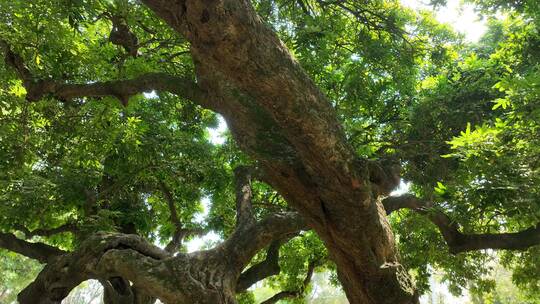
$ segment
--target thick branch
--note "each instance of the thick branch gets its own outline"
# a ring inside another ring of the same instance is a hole
[[[0,45],[4,50],[5,55],[4,59],[7,65],[13,68],[21,79],[27,92],[26,97],[28,101],[37,101],[46,96],[51,96],[60,100],[65,101],[77,98],[90,97],[99,97],[112,96],[117,98],[126,106],[130,97],[137,94],[154,90],[172,93],[200,104],[201,106],[217,110],[207,102],[206,95],[191,78],[174,76],[163,73],[148,73],[132,79],[98,82],[94,82],[83,84],[69,84],[49,79],[38,79],[34,77],[30,71],[25,65],[21,56],[13,51],[10,45],[5,40],[0,40]]]
[[[265,260],[251,267],[242,273],[239,278],[237,284],[236,288],[236,292],[238,293],[246,291],[249,287],[258,282],[270,276],[279,274],[280,270],[279,263],[279,249],[281,245],[282,241],[281,240],[277,240],[272,242],[267,250]]]
[[[385,198],[382,203],[385,209],[387,215],[389,215],[393,212],[402,209],[410,209],[417,210],[424,209],[431,206],[425,201],[421,201],[413,195],[409,194],[405,194],[400,196],[390,196]]]
[[[35,280],[19,294],[18,301],[22,304],[43,304],[60,303],[69,293],[74,288],[82,282],[89,279],[95,279],[106,280],[119,274],[114,269],[121,270],[118,263],[128,263],[128,256],[123,256],[124,260],[114,260],[110,255],[116,252],[131,254],[132,258],[141,262],[127,274],[137,273],[143,281],[142,276],[149,275],[149,269],[162,260],[170,256],[160,249],[148,243],[143,239],[134,235],[106,234],[100,233],[89,238],[75,251],[64,255],[48,263]]]
[[[237,221],[235,230],[229,238],[224,242],[224,246],[231,257],[234,257],[234,271],[240,273],[258,251],[267,246],[274,241],[282,239],[293,234],[297,233],[301,230],[307,229],[307,225],[298,213],[294,212],[280,213],[275,213],[270,215],[259,221],[257,221],[253,213],[251,179],[254,171],[252,167],[240,166],[234,170],[235,184]]]
[[[164,250],[170,253],[172,253],[177,252],[180,247],[181,244],[184,237],[183,230],[184,229],[176,229],[173,235],[171,240],[166,246]]]
[[[43,94],[48,93],[61,100],[67,100],[75,98],[112,96],[116,97],[125,104],[130,97],[139,93],[155,90],[173,93],[186,98],[197,102],[203,100],[203,93],[198,89],[197,85],[193,80],[186,78],[173,76],[162,73],[148,73],[132,79],[101,82],[86,84],[56,84],[52,86],[49,92],[43,92]]]
[[[201,237],[208,233],[210,229],[206,228],[183,228],[181,232],[182,234],[182,238],[190,237]]]
[[[468,251],[484,249],[496,249],[519,250],[540,244],[540,224],[518,232],[493,234],[489,233],[483,234],[466,234],[459,231],[459,225],[442,212],[434,209],[430,209],[431,203],[419,199],[412,195],[409,194],[396,197],[388,197],[383,201],[387,214],[397,210],[405,208],[410,209],[427,216],[439,229],[451,252],[455,254]]]
[[[288,298],[297,298],[303,295],[300,291],[296,290],[294,291],[282,291],[274,295],[261,303],[262,304],[272,304],[276,303],[281,300]]]
[[[246,225],[251,225],[255,222],[255,218],[253,214],[252,205],[251,173],[251,168],[243,166],[238,166],[234,171],[235,182],[236,204],[236,224],[237,228]]]
[[[18,238],[14,235],[6,233],[0,233],[0,247],[20,254],[30,258],[35,259],[43,263],[49,262],[53,258],[67,253],[55,247],[46,244],[40,243],[34,243],[25,241]]]
[[[243,229],[236,229],[230,237],[223,244],[234,264],[235,270],[239,272],[248,264],[251,259],[258,251],[267,246],[273,241],[298,233],[299,231],[308,229],[307,225],[300,215],[295,212],[288,212],[284,213],[278,213],[270,215],[258,222]]]
[[[209,232],[209,230],[205,228],[182,228],[180,229],[175,231],[175,232],[172,239],[167,245],[164,250],[170,253],[172,253],[177,252],[181,245],[183,240],[188,237],[199,237],[203,236]]]

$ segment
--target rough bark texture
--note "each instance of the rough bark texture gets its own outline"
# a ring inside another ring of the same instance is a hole
[[[147,243],[139,237],[131,235],[118,235],[98,234],[84,242],[77,251],[58,256],[49,261],[45,267],[34,281],[18,295],[18,300],[21,304],[28,303],[60,303],[62,299],[66,297],[72,289],[87,279],[100,279],[112,277],[108,272],[102,270],[103,260],[111,251],[120,250],[124,248],[130,248],[138,254],[143,255],[149,259],[163,259],[167,257],[160,249]]]
[[[66,252],[45,244],[28,242],[20,239],[11,234],[0,233],[0,247],[8,249],[47,264],[36,279],[17,296],[20,304],[46,304],[59,303],[80,283],[89,279],[98,279],[104,287],[104,301],[108,304],[149,304],[158,299],[165,303],[188,303],[221,304],[236,303],[235,295],[239,283],[243,290],[256,281],[277,273],[257,265],[242,273],[255,254],[263,248],[268,247],[269,257],[273,263],[277,264],[273,257],[278,254],[279,246],[283,240],[287,240],[301,231],[307,229],[306,223],[297,212],[274,213],[258,221],[254,216],[252,211],[251,168],[239,167],[235,171],[237,213],[236,218],[237,224],[235,229],[226,241],[210,250],[186,254],[178,253],[174,254],[178,245],[173,237],[173,245],[163,250],[150,244],[137,235],[123,234],[99,233],[89,237],[73,252]],[[163,192],[169,202],[172,220],[182,234],[193,233],[182,228],[174,207],[174,198],[163,184]],[[67,228],[58,228],[39,232],[48,235],[54,232],[63,233]],[[24,230],[29,234],[34,233]]]
[[[303,222],[296,213],[273,214],[259,222],[255,222],[235,231],[227,241],[211,250],[174,255],[150,244],[140,237],[135,235],[101,233],[88,238],[76,251],[53,256],[35,280],[19,294],[18,301],[22,304],[44,304],[61,303],[71,290],[82,282],[89,279],[98,279],[105,286],[105,303],[132,303],[136,304],[153,303],[154,298],[158,298],[165,303],[184,303],[219,304],[235,303],[236,286],[242,270],[259,250],[267,246],[274,240],[279,240],[306,227]]]
[[[22,60],[5,41],[0,41],[5,54],[5,62],[15,70],[25,86],[28,101],[36,101],[47,95],[67,102],[86,97],[115,96],[125,105],[133,94],[159,89],[176,94],[222,114],[240,147],[254,158],[262,171],[261,178],[275,188],[296,209],[323,240],[338,268],[339,277],[350,303],[417,303],[417,297],[405,270],[401,267],[386,213],[405,207],[427,214],[438,227],[454,252],[487,248],[519,249],[540,243],[539,225],[521,232],[501,234],[466,235],[445,215],[424,212],[425,203],[408,197],[386,199],[384,209],[379,197],[388,194],[399,181],[399,177],[391,167],[356,159],[351,148],[347,143],[329,101],[308,77],[274,33],[259,19],[248,0],[142,0],[145,4],[173,28],[192,43],[191,49],[197,72],[197,80],[162,74],[145,74],[133,79],[83,84],[72,84],[46,79],[35,79]],[[9,234],[0,233],[0,246],[48,263],[37,279],[19,295],[20,303],[59,303],[79,282],[92,278],[99,279],[107,289],[106,299],[111,303],[145,303],[152,295],[167,303],[234,303],[234,292],[247,289],[254,281],[278,273],[276,240],[289,237],[306,226],[296,213],[275,214],[257,222],[251,211],[250,169],[240,168],[235,171],[238,222],[236,229],[227,241],[212,250],[188,254],[173,255],[186,231],[178,220],[172,196],[163,189],[171,211],[171,220],[176,228],[175,238],[164,252],[135,236],[99,234],[88,240],[74,253],[66,253],[44,244],[29,243]],[[241,273],[254,255],[274,241],[267,253],[267,260]],[[30,236],[49,232],[20,230]],[[279,298],[293,292],[284,292]]]
[[[366,162],[356,161],[342,131],[329,101],[313,83],[274,33],[264,25],[247,0],[183,1],[143,0],[145,4],[173,28],[191,42],[192,54],[196,63],[199,84],[215,102],[212,106],[225,117],[232,132],[242,148],[258,160],[266,175],[265,179],[305,216],[310,225],[324,241],[338,267],[338,275],[351,303],[415,303],[414,289],[399,262],[393,236],[378,198],[373,193]]]
[[[151,296],[150,296],[141,289],[133,285],[131,285],[129,281],[121,277],[110,277],[109,279],[100,281],[104,289],[103,300],[103,304],[152,304],[156,302],[156,298]]]

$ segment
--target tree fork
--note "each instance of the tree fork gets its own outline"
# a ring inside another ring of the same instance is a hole
[[[304,222],[295,212],[271,214],[259,221],[250,216],[251,204],[251,179],[246,168],[240,168],[236,171],[237,207],[237,227],[230,237],[223,243],[210,250],[175,255],[150,244],[140,237],[135,235],[99,233],[85,240],[76,251],[69,253],[60,252],[47,259],[48,263],[35,280],[19,294],[18,299],[21,304],[45,304],[60,303],[75,286],[88,279],[99,279],[105,287],[105,300],[109,303],[143,304],[155,297],[166,303],[190,303],[225,304],[234,303],[238,284],[252,284],[254,277],[259,280],[276,273],[272,272],[258,271],[242,275],[242,271],[259,250],[269,245],[269,252],[277,255],[279,240],[286,239],[307,227]]]
[[[352,149],[346,139],[329,101],[302,69],[276,35],[258,17],[248,0],[182,1],[142,0],[145,4],[174,29],[191,42],[191,51],[198,69],[199,83],[210,92],[213,78],[203,71],[220,74],[226,87],[232,87],[249,97],[240,107],[255,107],[270,118],[270,124],[275,124],[279,133],[289,144],[294,153],[295,163],[280,163],[270,157],[262,157],[257,146],[247,149],[244,127],[241,123],[249,120],[242,118],[246,111],[226,111],[222,112],[240,146],[261,163],[261,167],[268,177],[268,181],[293,206],[299,210],[325,243],[337,265],[340,279],[351,303],[416,303],[416,298],[414,290],[401,266],[394,268],[383,265],[399,265],[398,256],[394,243],[394,238],[378,198],[373,196],[368,174],[362,168],[358,169]],[[200,69],[202,63],[209,68]],[[235,106],[225,103],[222,107]]]

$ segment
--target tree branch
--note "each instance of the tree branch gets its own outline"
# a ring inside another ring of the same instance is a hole
[[[2,233],[0,231],[0,247],[20,254],[27,257],[38,260],[42,263],[46,263],[51,262],[52,258],[60,256],[66,253],[66,252],[55,247],[42,243],[34,243],[25,241],[18,238],[14,234]]]
[[[67,223],[60,226],[53,228],[49,229],[45,229],[39,228],[31,231],[23,225],[15,225],[15,229],[19,230],[25,234],[26,238],[31,238],[35,236],[41,236],[46,237],[61,233],[68,232],[70,232],[74,233],[78,231],[78,226],[74,223]]]
[[[302,230],[307,230],[308,226],[299,214],[295,212],[285,212],[270,215],[260,221],[242,229],[236,229],[230,237],[225,241],[223,245],[234,263],[234,268],[239,272],[246,266],[254,255],[261,249],[267,246],[273,241],[295,234]]]
[[[35,280],[19,294],[18,301],[22,304],[45,304],[58,303],[69,294],[71,290],[83,281],[90,279],[107,280],[112,284],[130,281],[133,287],[138,288],[147,295],[158,298],[165,303],[192,303],[198,301],[208,303],[215,303],[216,297],[216,284],[222,284],[234,288],[234,283],[227,280],[236,280],[235,269],[231,264],[236,262],[235,257],[228,254],[227,247],[222,245],[210,250],[206,250],[188,254],[180,253],[174,256],[152,245],[139,236],[120,234],[98,233],[86,239],[74,252],[66,254],[48,263]],[[229,292],[224,291],[225,294],[234,294],[234,289]],[[249,252],[254,252],[248,247]]]
[[[6,40],[0,39],[0,47],[3,48],[5,55],[4,59],[6,64],[14,69],[23,82],[25,86],[30,85],[32,81],[32,76],[30,72],[25,65],[23,60],[21,56],[13,51],[11,47]]]
[[[21,56],[13,51],[8,42],[0,39],[0,46],[4,51],[4,60],[6,64],[14,69],[22,81],[27,92],[26,99],[31,102],[37,101],[47,96],[53,97],[65,102],[76,98],[91,97],[99,97],[112,96],[118,98],[126,106],[130,97],[137,94],[154,90],[172,93],[197,103],[204,107],[216,110],[207,100],[205,92],[201,90],[195,81],[186,77],[180,77],[162,73],[147,73],[132,79],[97,82],[91,82],[84,84],[70,84],[57,81],[50,79],[38,79],[33,76],[31,72],[25,65]]]
[[[178,215],[175,205],[175,201],[172,193],[168,186],[162,181],[159,181],[159,185],[164,197],[167,202],[170,213],[170,220],[175,228],[171,241],[166,245],[165,250],[170,253],[177,252],[183,241],[186,237],[191,236],[197,236],[204,235],[208,230],[201,228],[183,228],[183,226]]]
[[[71,290],[84,281],[90,279],[108,280],[112,277],[118,276],[118,271],[122,272],[120,264],[129,263],[128,258],[142,262],[132,269],[129,274],[135,273],[140,275],[142,281],[149,278],[142,278],[149,275],[148,269],[158,265],[160,261],[170,257],[170,255],[135,235],[129,235],[98,233],[85,240],[77,250],[63,255],[47,264],[35,280],[17,295],[20,304],[44,304],[59,303],[68,295]],[[114,259],[115,255],[122,254],[123,260]],[[156,284],[149,281],[148,285]]]
[[[348,144],[329,100],[313,82],[272,30],[258,17],[249,1],[224,1],[219,5],[196,1],[179,1],[171,2],[156,0],[143,0],[142,2],[191,43],[191,51],[198,71],[202,62],[212,71],[223,75],[229,85],[233,85],[242,93],[250,93],[249,107],[257,109],[258,113],[269,114],[271,119],[280,129],[281,135],[289,141],[305,164],[313,170],[313,175],[319,176],[327,187],[339,189],[342,184],[350,181],[349,171],[354,155],[352,147]],[[261,74],[261,71],[273,71],[269,74]],[[323,178],[332,172],[332,178]],[[245,39],[245,37],[256,37],[256,39]],[[274,75],[287,75],[287,77],[278,77]],[[229,7],[232,9],[223,9],[223,5]],[[222,39],[225,33],[229,39]],[[208,17],[200,19],[202,14]]]
[[[245,292],[249,287],[258,282],[270,276],[279,274],[280,268],[278,263],[279,259],[279,250],[282,244],[283,240],[277,240],[272,242],[267,250],[265,260],[259,263],[254,265],[242,273],[239,278],[237,282],[236,291],[238,293]]]
[[[460,228],[458,224],[441,211],[430,209],[432,204],[409,194],[400,196],[394,197],[388,197],[382,201],[388,215],[389,214],[400,209],[411,209],[419,213],[427,216],[438,228],[449,247],[451,253],[456,254],[462,252],[484,249],[495,249],[520,250],[540,244],[540,223],[527,229],[517,232],[493,234],[489,233],[483,234],[467,234],[460,232]]]
[[[167,245],[165,249],[167,252],[172,253],[178,250],[178,249],[181,244],[183,237],[182,228],[182,224],[178,216],[173,195],[170,190],[164,182],[160,180],[159,182],[159,186],[162,192],[164,197],[167,202],[170,214],[170,218],[169,218],[171,222],[175,228],[172,239]]]
[[[247,225],[251,225],[255,222],[255,218],[253,214],[252,205],[251,173],[252,169],[248,167],[244,166],[240,166],[234,169],[236,201],[236,225],[237,229],[240,227]]]
[[[304,295],[306,289],[310,282],[314,272],[314,270],[318,263],[318,261],[310,261],[308,265],[308,269],[304,280],[301,286],[298,290],[282,291],[278,293],[266,300],[260,303],[263,304],[273,304],[283,299],[290,298],[298,298]]]
[[[170,213],[170,220],[173,225],[178,229],[176,230],[180,230],[182,225],[177,214],[177,212],[175,206],[175,201],[173,195],[170,190],[167,186],[163,181],[159,181],[159,185],[161,190],[168,205]]]
[[[182,228],[180,229],[175,231],[175,232],[172,239],[167,245],[164,250],[170,253],[174,253],[178,251],[178,250],[182,244],[182,242],[186,237],[193,236],[202,236],[206,234],[210,230],[203,228]]]
[[[307,225],[298,213],[294,212],[275,213],[270,215],[259,221],[257,221],[253,213],[252,198],[251,180],[254,169],[250,167],[240,166],[234,170],[235,184],[237,221],[235,230],[228,239],[224,242],[224,246],[231,256],[234,257],[235,270],[240,273],[258,251],[267,246],[272,242],[299,232],[301,230],[307,229]]]

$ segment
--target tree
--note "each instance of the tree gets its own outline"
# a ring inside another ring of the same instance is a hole
[[[429,263],[446,269],[457,286],[465,278],[481,279],[483,268],[468,268],[488,258],[483,249],[524,250],[525,259],[536,259],[540,237],[538,198],[538,100],[537,7],[530,1],[510,8],[508,24],[495,24],[479,45],[467,46],[448,29],[435,23],[428,14],[404,10],[396,1],[258,1],[236,0],[206,1],[74,1],[44,0],[2,3],[1,45],[4,55],[2,101],[2,167],[2,216],[0,246],[47,264],[33,282],[18,295],[19,303],[59,303],[77,284],[88,279],[101,280],[108,303],[151,303],[157,298],[170,303],[236,303],[234,294],[265,278],[279,273],[280,245],[297,235],[316,238],[302,230],[312,229],[324,245],[325,251],[313,242],[298,269],[306,269],[291,295],[303,294],[317,264],[333,267],[350,303],[414,303],[425,286]],[[211,249],[188,254],[181,252],[182,240],[210,229],[220,232],[226,241]],[[223,115],[234,141],[216,148],[207,142],[206,128],[216,124],[214,113]],[[202,196],[212,197],[212,207],[207,226],[193,221]],[[413,183],[413,195],[389,196],[403,177]],[[417,291],[406,267],[416,270]],[[534,284],[535,272],[525,276],[525,285]],[[170,239],[164,250],[151,242]],[[439,249],[442,239],[455,257]],[[396,243],[390,222],[394,224],[400,240]]]

